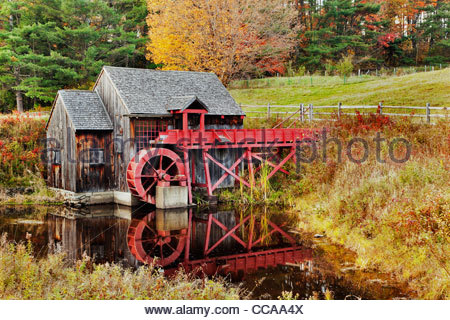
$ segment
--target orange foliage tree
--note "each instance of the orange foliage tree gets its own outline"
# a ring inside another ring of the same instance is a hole
[[[382,5],[382,13],[384,16],[391,24],[390,31],[398,33],[407,36],[415,33],[417,24],[420,23],[421,16],[426,10],[427,6],[436,6],[438,1],[439,0],[387,0],[385,1],[381,1]]]
[[[289,1],[277,0],[258,1],[253,0],[147,0],[148,13],[147,22],[149,29],[149,37],[147,58],[157,64],[161,65],[162,69],[199,71],[215,72],[226,85],[235,75],[243,76],[247,74],[284,72],[284,66],[294,49],[297,31],[296,24],[296,11]]]

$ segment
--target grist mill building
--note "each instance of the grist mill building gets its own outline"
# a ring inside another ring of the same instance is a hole
[[[92,204],[114,202],[129,205],[135,204],[137,199],[132,196],[127,183],[127,167],[130,161],[140,150],[151,147],[155,140],[161,133],[171,129],[182,129],[184,119],[190,129],[197,129],[202,124],[205,129],[242,129],[244,113],[214,73],[169,71],[112,67],[105,66],[99,75],[92,91],[74,90],[60,90],[56,97],[46,126],[47,132],[48,167],[48,186],[69,194],[86,194],[90,196]],[[224,164],[233,162],[235,149],[211,150],[216,159],[223,159]],[[221,177],[222,169],[217,166],[210,166],[210,178],[213,183]],[[201,164],[202,158],[191,150],[192,168]],[[205,172],[198,169],[195,173],[195,180],[200,183],[205,180]],[[234,177],[228,176],[219,186],[227,187],[234,185]],[[189,114],[183,119],[183,113]]]

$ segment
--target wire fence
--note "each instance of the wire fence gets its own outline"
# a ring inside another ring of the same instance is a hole
[[[448,65],[439,64],[441,65],[429,66],[409,67],[387,68],[365,69],[357,69],[349,76],[340,76],[332,74],[299,74],[289,73],[286,75],[282,76],[278,74],[276,76],[251,79],[244,79],[232,81],[227,88],[232,89],[242,89],[265,88],[274,87],[297,86],[307,87],[320,86],[327,86],[365,82],[384,77],[400,76],[418,73],[435,71],[445,69]]]
[[[357,112],[368,113],[373,113],[378,112],[383,115],[397,117],[415,117],[420,118],[430,124],[433,119],[450,119],[450,108],[446,107],[434,107],[427,103],[426,106],[385,106],[381,103],[374,106],[345,106],[341,103],[334,106],[315,106],[312,104],[300,104],[296,106],[292,105],[272,105],[269,103],[266,105],[240,105],[249,119],[270,119],[273,117],[280,118],[284,121],[279,124],[280,125],[289,120],[295,121],[291,124],[298,122],[328,120],[334,120],[339,119],[343,116],[356,116]]]

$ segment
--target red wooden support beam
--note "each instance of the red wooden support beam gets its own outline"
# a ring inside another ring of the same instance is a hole
[[[250,216],[246,217],[243,221],[232,228],[231,230],[229,229],[219,221],[213,217],[212,218],[212,214],[211,213],[212,220],[222,229],[227,233],[223,236],[213,245],[205,252],[205,255],[207,255],[211,252],[222,242],[228,237],[230,236],[233,238],[245,248],[247,247],[247,244],[240,238],[235,234],[235,231],[242,225],[248,221]],[[209,242],[209,238],[205,241]]]
[[[266,163],[274,168],[278,167],[274,164],[273,163],[266,159],[264,159],[259,156],[255,154],[251,155],[258,160],[259,160]],[[289,172],[281,168],[278,170],[288,175],[290,174]],[[259,167],[255,169],[255,172],[259,171],[261,167],[260,165]]]
[[[208,251],[209,243],[210,239],[210,235],[212,223],[212,214],[209,214],[208,217],[207,227],[206,234],[205,242],[204,247],[204,255],[206,255]]]
[[[186,238],[186,243],[184,253],[184,261],[185,263],[189,261],[190,250],[190,246],[191,234],[193,234],[192,229],[193,224],[192,223],[193,214],[192,210],[189,210],[188,225],[188,230]]]
[[[286,158],[282,160],[272,171],[268,176],[267,178],[269,179],[286,163],[289,159],[295,155],[295,148],[293,148],[293,149],[289,154],[289,155],[285,157]]]
[[[230,174],[226,171],[219,179],[214,185],[212,188],[213,192]],[[235,162],[229,169],[231,171],[232,171],[236,168],[238,168],[239,164],[240,164],[244,157],[244,155],[240,156]],[[236,172],[234,177],[238,176],[239,172]]]
[[[248,167],[249,173],[249,180],[252,185],[256,184],[255,183],[253,167],[252,159],[252,155],[251,148],[247,148],[246,154],[247,154]]]
[[[253,235],[254,231],[255,219],[253,215],[252,213],[250,216],[250,217],[249,236],[247,248],[248,251],[251,251],[253,244]]]
[[[208,158],[213,158],[206,152],[208,151],[204,149],[202,153],[203,153],[203,157],[205,176],[205,180],[206,184],[207,192],[209,196],[212,196],[212,188],[210,174],[209,167]]]
[[[210,159],[213,162],[225,171],[230,175],[242,182],[245,185],[249,187],[250,187],[250,184],[242,178],[237,175],[231,170],[227,168],[222,164],[215,159],[210,155],[208,153],[204,152],[206,158]]]
[[[187,132],[189,130],[188,123],[188,113],[183,113],[182,116],[182,120],[183,124],[182,122],[183,131]]]
[[[200,115],[200,130],[202,133],[205,129],[205,114],[203,113],[201,114]]]
[[[281,234],[293,245],[296,243],[295,239],[293,238],[282,229],[274,223],[270,221],[268,221],[268,223],[273,229],[278,231]]]
[[[192,197],[191,178],[190,170],[189,155],[189,150],[186,149],[184,152],[184,159],[185,171],[187,179],[188,195],[188,203],[191,204],[192,204]]]

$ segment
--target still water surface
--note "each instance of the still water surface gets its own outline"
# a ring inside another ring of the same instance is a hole
[[[251,294],[253,299],[276,299],[285,291],[291,291],[301,299],[317,298],[323,299],[329,291],[334,299],[391,299],[408,298],[406,287],[394,282],[389,275],[359,270],[354,263],[356,257],[353,253],[329,242],[326,238],[316,239],[310,235],[292,230],[293,222],[278,213],[272,213],[267,208],[253,209],[251,213],[227,208],[200,210],[157,211],[146,206],[137,209],[115,206],[98,206],[80,210],[58,207],[35,206],[31,207],[0,207],[0,233],[7,233],[10,240],[21,241],[31,240],[36,257],[43,257],[50,252],[63,251],[70,260],[80,259],[84,253],[89,255],[98,263],[115,262],[127,267],[137,268],[145,261],[151,261],[155,257],[161,257],[167,273],[184,261],[189,261],[185,268],[203,266],[202,272],[212,274],[219,273],[238,283]]]

